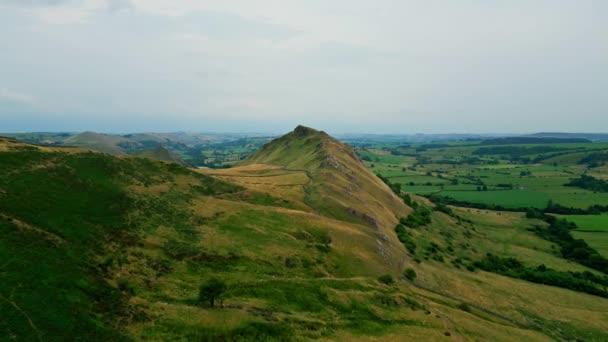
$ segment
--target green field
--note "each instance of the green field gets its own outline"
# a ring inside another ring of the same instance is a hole
[[[571,234],[578,239],[582,239],[588,243],[592,247],[605,257],[608,257],[608,232],[593,232],[579,231],[575,231]]]
[[[608,215],[569,215],[563,217],[568,220],[576,223],[579,231],[600,232],[608,232]]]
[[[410,145],[396,144],[382,144],[374,145],[369,148],[363,146],[357,149],[367,166],[375,172],[387,178],[393,183],[401,184],[404,191],[422,195],[437,194],[451,197],[458,200],[488,205],[495,205],[510,208],[529,207],[544,208],[550,201],[564,206],[584,209],[597,204],[603,205],[608,204],[608,192],[599,192],[565,185],[587,172],[598,179],[608,179],[608,168],[600,165],[588,170],[586,164],[579,164],[582,159],[590,154],[608,150],[608,143],[586,143],[534,145],[482,145],[478,142],[443,142],[438,149],[431,144],[414,144]],[[476,191],[485,187],[489,191]]]
[[[451,197],[457,200],[479,203],[498,205],[509,208],[518,208],[533,207],[542,208],[547,205],[549,198],[545,193],[528,190],[511,190],[489,191],[448,191],[437,192],[441,195]]]

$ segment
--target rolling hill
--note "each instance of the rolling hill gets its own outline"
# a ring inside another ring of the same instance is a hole
[[[551,270],[596,272],[558,257],[551,243],[534,234],[533,228],[544,223],[521,214],[452,208],[451,215],[436,208],[424,198],[413,197],[411,208],[360,163],[350,148],[322,132],[302,127],[272,142],[233,169],[192,171],[179,165],[146,158],[121,158],[77,148],[42,147],[0,138],[0,278],[0,335],[16,340],[191,340],[195,341],[378,340],[491,340],[495,341],[606,340],[607,299],[567,289],[539,284],[467,267],[487,253],[520,258],[526,264],[544,263]],[[420,212],[422,207],[430,211],[430,223],[405,230],[417,248],[413,252],[405,248],[394,229],[401,220]],[[199,299],[200,287],[214,279],[226,284],[222,302],[214,309]]]
[[[125,155],[127,154],[123,149],[118,146],[118,144],[128,141],[128,140],[120,136],[114,135],[106,135],[88,131],[67,138],[63,143],[64,145],[80,147],[114,155]]]
[[[139,157],[146,158],[163,161],[167,162],[174,163],[187,167],[188,165],[184,160],[174,153],[161,146],[151,149],[144,150],[138,151],[132,154],[133,155]]]

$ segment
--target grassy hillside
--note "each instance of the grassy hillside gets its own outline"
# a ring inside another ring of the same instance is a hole
[[[139,157],[146,158],[168,162],[178,164],[182,166],[189,166],[186,162],[174,153],[161,146],[154,148],[135,152],[133,155]]]
[[[294,134],[237,168],[196,173],[177,165],[141,158],[119,158],[78,149],[40,147],[0,139],[0,301],[0,335],[17,340],[114,340],[275,341],[316,339],[329,340],[493,340],[497,341],[605,340],[608,299],[468,268],[465,266],[487,253],[515,256],[533,267],[541,262],[557,270],[588,270],[558,257],[551,245],[528,229],[543,222],[527,219],[521,214],[455,209],[457,217],[436,210],[422,197],[413,200],[432,211],[430,224],[407,230],[418,248],[412,254],[398,240],[394,228],[400,218],[413,213],[391,190],[360,164],[349,148],[319,132],[306,130],[306,134]],[[212,279],[219,279],[227,287],[216,307],[210,307],[198,291]],[[375,218],[377,224],[348,212],[350,206]],[[286,154],[298,154],[290,145],[303,149],[304,162]],[[333,203],[333,211],[324,212],[323,203]]]
[[[291,172],[296,171],[305,173],[309,179],[302,187],[303,195],[303,202],[315,212],[325,216],[368,226],[374,231],[387,264],[399,264],[403,258],[401,251],[397,247],[399,243],[393,231],[394,226],[400,217],[405,216],[411,211],[383,182],[367,169],[350,146],[340,142],[323,132],[299,125],[295,130],[267,144],[261,149],[244,160],[240,165],[270,165],[279,166],[285,171]]]
[[[119,245],[124,248],[136,243],[146,216],[152,213],[149,207],[162,205],[159,198],[133,196],[127,186],[138,185],[148,187],[165,183],[188,174],[186,170],[169,165],[141,159],[119,159],[96,153],[30,146],[3,140],[0,156],[0,251],[2,281],[0,285],[0,309],[7,314],[0,324],[0,334],[20,340],[51,340],[71,336],[78,336],[85,339],[120,339],[125,336],[117,327],[121,316],[135,314],[128,306],[126,295],[103,279],[109,274],[99,256],[111,257],[109,245]],[[201,175],[191,174],[193,186],[205,193],[232,191],[239,189]]]

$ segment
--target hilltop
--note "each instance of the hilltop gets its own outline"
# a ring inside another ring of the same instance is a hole
[[[366,224],[378,229],[385,227],[393,227],[400,217],[407,215],[411,210],[382,181],[366,168],[351,146],[335,139],[324,132],[298,125],[295,130],[267,144],[261,149],[244,160],[238,166],[261,164],[279,166],[285,170],[306,172],[311,181],[307,186],[305,203],[324,215]]]

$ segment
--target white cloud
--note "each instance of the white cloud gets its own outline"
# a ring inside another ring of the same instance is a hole
[[[135,9],[134,5],[131,0],[0,0],[0,7],[2,6],[18,8],[39,18],[44,22],[50,24],[81,24],[86,22],[90,17],[100,13],[109,12],[120,12]]]
[[[14,91],[10,89],[6,88],[0,88],[0,102],[8,102],[20,104],[31,104],[35,103],[35,97],[30,94]]]

